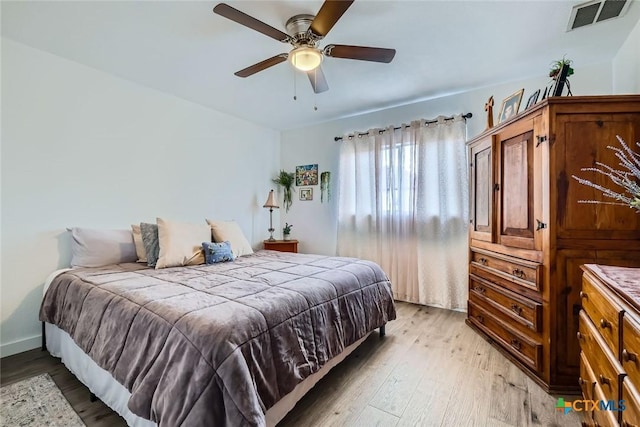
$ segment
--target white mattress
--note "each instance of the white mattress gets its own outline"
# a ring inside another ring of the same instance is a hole
[[[133,414],[126,405],[130,397],[130,392],[113,378],[110,373],[100,367],[86,354],[79,348],[68,333],[51,324],[45,322],[45,328],[47,349],[53,356],[61,358],[63,364],[102,401],[126,420],[127,424],[132,427],[153,427],[157,424]],[[285,417],[288,412],[292,410],[298,401],[322,378],[361,344],[369,336],[367,335],[348,347],[339,355],[330,360],[322,369],[308,377],[302,382],[290,393],[285,396],[266,412],[267,426],[274,426]],[[43,294],[45,293],[53,279],[58,275],[71,269],[63,269],[52,273],[45,282]]]

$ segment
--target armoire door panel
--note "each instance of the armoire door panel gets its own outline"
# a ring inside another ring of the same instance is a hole
[[[533,186],[533,130],[521,134],[500,142],[500,174],[501,178],[500,187],[500,221],[499,240],[502,245],[534,249]]]
[[[601,191],[589,186],[581,184],[573,178],[574,175],[591,181],[620,193],[623,189],[617,186],[605,175],[581,170],[583,168],[597,167],[596,161],[622,171],[620,160],[615,156],[615,152],[606,146],[621,147],[616,136],[622,137],[628,145],[638,151],[638,147],[633,145],[640,140],[640,120],[637,115],[627,114],[585,114],[581,115],[561,115],[556,118],[556,140],[563,142],[552,147],[556,155],[557,223],[557,238],[626,239],[640,239],[640,216],[630,207],[601,204],[580,203],[583,201],[601,201],[612,202],[616,200],[604,196]]]
[[[493,219],[494,203],[494,176],[492,138],[487,138],[471,148],[470,152],[471,158],[471,237],[473,239],[490,242],[494,242],[494,223]]]

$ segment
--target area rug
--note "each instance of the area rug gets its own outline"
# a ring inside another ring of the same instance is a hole
[[[46,373],[0,388],[0,426],[35,426],[68,427],[81,427],[85,425],[63,395],[61,391],[49,375]]]

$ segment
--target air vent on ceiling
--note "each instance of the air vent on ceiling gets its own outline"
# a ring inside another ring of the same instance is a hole
[[[594,0],[574,6],[571,15],[567,31],[570,31],[574,29],[624,15],[632,0]]]

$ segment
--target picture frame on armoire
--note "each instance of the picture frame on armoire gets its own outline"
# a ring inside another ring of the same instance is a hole
[[[503,100],[500,112],[498,116],[499,118],[498,122],[501,123],[507,120],[516,115],[517,115],[524,91],[524,88],[515,92]]]

